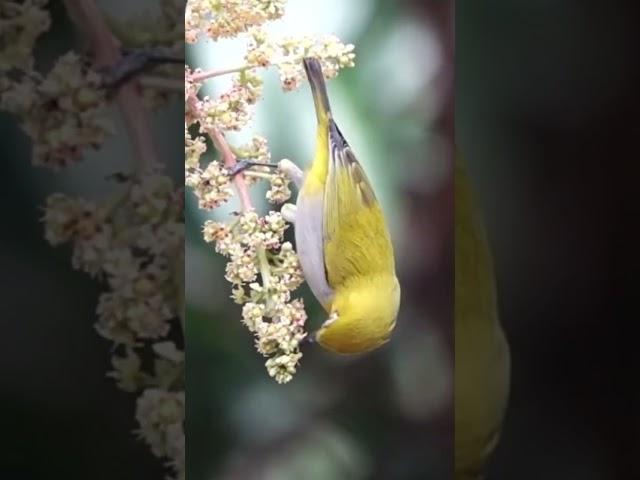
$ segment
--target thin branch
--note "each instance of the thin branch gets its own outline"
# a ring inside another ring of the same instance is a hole
[[[134,152],[133,157],[137,174],[141,175],[149,170],[157,163],[149,119],[137,89],[137,83],[133,80],[124,84],[118,91],[116,95],[116,102],[125,121]],[[71,18],[78,28],[84,33],[91,43],[96,67],[108,67],[116,64],[122,58],[119,42],[109,29],[100,11],[93,0],[65,0],[65,5]]]
[[[246,170],[242,172],[245,176],[267,180],[273,180],[275,174],[271,173]]]
[[[138,78],[139,84],[143,87],[152,88],[156,88],[164,90],[182,92],[184,91],[184,81],[180,79],[170,78],[165,78],[157,76],[149,75],[142,75]]]
[[[245,65],[226,69],[207,71],[192,75],[191,77],[191,81],[196,82],[201,82],[208,79],[219,76],[227,75],[227,74],[240,72],[254,67],[250,65]]]
[[[241,72],[247,70],[261,68],[279,67],[284,63],[292,63],[301,62],[305,55],[301,55],[296,57],[286,58],[280,58],[273,60],[267,65],[253,65],[247,64],[240,66],[229,68],[216,70],[204,71],[197,74],[191,74],[190,80],[195,83],[201,82],[208,79],[233,73]]]

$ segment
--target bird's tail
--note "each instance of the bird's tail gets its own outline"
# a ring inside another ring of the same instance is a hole
[[[304,68],[310,85],[314,101],[318,123],[326,125],[331,117],[331,110],[325,81],[320,62],[317,58],[309,57],[303,59]]]

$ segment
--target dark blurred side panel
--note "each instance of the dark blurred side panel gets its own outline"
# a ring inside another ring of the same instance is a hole
[[[8,113],[3,99],[0,115],[0,204],[2,224],[0,228],[0,431],[0,478],[17,480],[53,478],[82,479],[161,479],[168,471],[133,430],[138,429],[135,395],[117,388],[114,379],[106,376],[113,369],[112,356],[122,354],[124,348],[98,335],[96,328],[98,298],[105,290],[105,277],[94,278],[72,267],[72,249],[69,244],[53,247],[46,241],[43,221],[46,199],[55,192],[96,201],[121,188],[117,180],[106,178],[113,173],[132,171],[129,141],[116,111],[112,112],[117,126],[113,135],[96,151],[89,147],[87,157],[80,156],[79,162],[58,171],[51,169],[51,157],[44,156],[46,165],[33,165],[36,144],[43,145],[46,129],[31,140],[19,124],[24,117]],[[5,94],[9,77],[26,86],[25,72],[37,71],[44,75],[70,50],[76,51],[87,65],[93,64],[87,39],[69,19],[63,1],[0,1],[0,94]],[[153,125],[165,170],[178,187],[182,186],[181,93],[166,100],[167,107]],[[98,8],[109,15],[111,28],[136,14],[152,18],[163,3],[165,9],[170,2],[98,2]],[[47,112],[57,109],[55,97],[30,113],[42,125],[47,122]],[[182,17],[173,24],[174,36],[182,37]],[[72,149],[56,159],[63,165],[73,158]],[[46,30],[33,44],[29,39],[41,26]],[[72,77],[67,72],[59,78],[61,85]],[[131,206],[127,198],[120,206],[124,209]],[[51,130],[60,124],[50,118]],[[182,341],[176,334],[173,338],[179,346]],[[17,99],[27,100],[27,95],[17,95]],[[155,32],[164,27],[157,21]],[[74,5],[94,3],[70,1]],[[67,105],[71,117],[75,107]]]
[[[638,54],[640,9],[637,2],[557,1],[523,2],[498,1],[457,1],[456,32],[456,138],[466,157],[484,214],[495,258],[500,312],[512,353],[512,387],[502,438],[492,461],[488,479],[640,479],[637,457],[640,451],[637,336],[633,333],[637,322],[638,222],[638,140],[640,133],[640,58]]]

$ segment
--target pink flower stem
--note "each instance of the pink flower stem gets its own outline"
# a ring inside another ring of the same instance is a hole
[[[211,127],[206,129],[216,149],[220,152],[224,166],[229,170],[233,169],[237,162],[236,156],[232,151],[221,130],[216,127]],[[243,172],[234,176],[233,181],[240,200],[242,211],[248,211],[253,209],[249,191],[245,181]],[[202,118],[197,104],[199,100],[192,95],[187,99],[187,105],[191,113],[196,118]]]
[[[157,163],[149,119],[140,95],[138,82],[133,79],[120,87],[116,95],[116,102],[126,124],[127,130],[134,152],[134,160],[137,176],[149,171]],[[121,59],[120,46],[118,41],[109,28],[100,11],[93,0],[64,0],[65,5],[71,19],[90,41],[96,67],[108,67],[113,65]]]
[[[236,164],[236,156],[231,150],[222,132],[217,127],[211,127],[207,132],[210,136],[214,144],[222,155],[224,165],[231,171]],[[243,211],[247,211],[253,208],[246,183],[244,178],[244,174],[241,173],[234,176],[234,182],[241,204]]]
[[[252,68],[254,68],[249,65],[243,65],[243,66],[225,69],[217,70],[206,71],[191,75],[191,81],[195,83],[201,82],[210,78],[216,77],[238,72]]]

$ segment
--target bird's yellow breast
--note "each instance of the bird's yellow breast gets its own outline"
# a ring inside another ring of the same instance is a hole
[[[330,309],[337,314],[337,319],[322,326],[316,336],[317,341],[324,347],[335,352],[345,354],[366,352],[374,349],[387,341],[395,325],[400,301],[400,289],[398,281],[393,273],[383,273],[375,275],[357,277],[346,283],[337,290]]]

